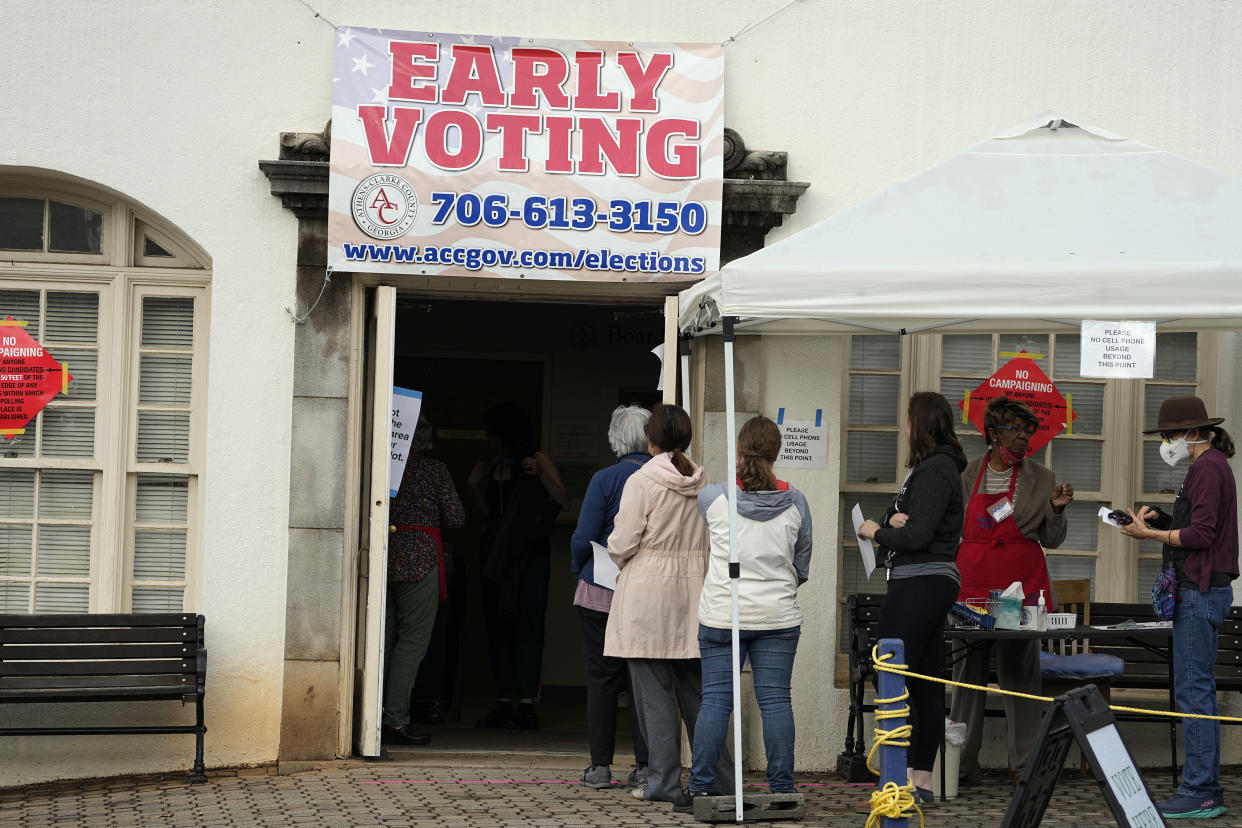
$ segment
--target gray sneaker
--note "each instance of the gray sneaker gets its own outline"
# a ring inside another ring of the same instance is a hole
[[[609,765],[605,766],[591,765],[582,772],[580,779],[581,783],[585,786],[596,789],[603,789],[610,788],[613,784]]]
[[[645,788],[648,782],[648,766],[645,764],[637,767],[628,774],[627,781],[627,785],[634,788]]]

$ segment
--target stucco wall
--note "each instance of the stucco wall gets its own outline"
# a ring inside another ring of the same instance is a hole
[[[61,170],[116,189],[175,223],[213,256],[204,580],[199,605],[209,618],[208,763],[213,766],[274,760],[278,751],[285,635],[294,336],[285,308],[294,305],[296,221],[271,195],[255,161],[275,156],[281,130],[320,130],[330,111],[332,31],[298,2],[51,2],[7,4],[0,32],[0,164]],[[726,48],[727,120],[752,147],[789,152],[789,178],[813,182],[795,214],[769,243],[841,209],[1047,107],[1225,170],[1242,174],[1242,50],[1242,8],[1237,3],[1195,0],[1130,5],[1102,0],[1035,0],[1023,3],[947,0],[941,2],[799,3]],[[314,0],[313,5],[337,24],[495,34],[658,41],[722,40],[783,6],[786,0],[686,0],[671,11],[665,0],[632,0],[623,15],[595,3],[472,1],[415,5],[403,0]],[[123,745],[26,738],[5,746],[4,782],[20,782],[59,776],[158,770],[187,763],[184,738],[131,739]],[[808,383],[825,396],[839,392],[831,341],[775,343],[783,357],[764,372],[761,403],[808,398]],[[800,758],[824,739],[833,752],[841,716],[836,708],[801,716]],[[828,648],[804,638],[794,694],[818,693],[832,665],[811,666]],[[831,549],[836,486],[824,480],[794,480],[817,494],[817,539]],[[829,568],[817,562],[812,613],[831,613]],[[795,362],[806,371],[775,370]],[[1234,369],[1234,411],[1240,401]]]

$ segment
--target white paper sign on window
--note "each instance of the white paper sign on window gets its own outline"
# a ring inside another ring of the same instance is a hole
[[[825,469],[827,465],[827,431],[823,424],[822,409],[817,409],[814,422],[785,421],[784,416],[785,408],[779,408],[777,423],[782,433],[782,444],[780,453],[774,465],[777,468]]]
[[[1083,320],[1080,341],[1080,376],[1085,377],[1121,377],[1149,379],[1153,377],[1156,329],[1155,322]]]
[[[422,392],[393,386],[390,476],[390,497],[396,497],[401,483],[413,436],[421,410],[422,400]]]

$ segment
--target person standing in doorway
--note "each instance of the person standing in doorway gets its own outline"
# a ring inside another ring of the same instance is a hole
[[[906,663],[912,673],[936,676],[943,675],[944,623],[948,610],[956,599],[961,578],[954,563],[963,521],[963,498],[960,475],[967,463],[953,427],[953,411],[943,396],[934,392],[917,392],[910,397],[905,429],[908,440],[908,474],[882,524],[867,519],[857,534],[880,545],[889,584],[876,629],[876,639],[895,638],[904,641]],[[908,754],[916,804],[930,805],[936,802],[931,790],[931,770],[944,736],[944,688],[939,684],[916,679],[909,681],[912,733]]]
[[[495,454],[490,460],[477,463],[467,481],[475,502],[485,516],[481,551],[482,601],[491,667],[499,698],[493,711],[476,722],[476,727],[534,729],[540,727],[534,705],[540,688],[551,551],[550,540],[556,515],[568,505],[567,493],[554,461],[538,448],[530,418],[517,404],[509,402],[495,405],[484,411],[484,424]]]
[[[641,729],[649,754],[647,787],[634,789],[635,798],[673,803],[682,793],[679,713],[693,743],[701,696],[701,673],[697,635],[697,615],[709,551],[707,526],[698,511],[698,494],[708,482],[707,471],[685,456],[692,437],[690,417],[678,405],[660,404],[653,411],[646,428],[651,460],[626,481],[608,545],[609,554],[620,570],[605,633],[604,655],[627,660]],[[717,778],[732,779],[732,761],[722,752]]]
[[[984,432],[990,448],[987,454],[970,462],[961,477],[966,506],[962,541],[956,561],[963,582],[957,600],[986,599],[991,589],[1004,589],[1017,580],[1023,584],[1026,605],[1036,605],[1042,591],[1050,606],[1053,599],[1044,549],[1060,547],[1067,533],[1066,509],[1075,495],[1070,483],[1057,483],[1053,472],[1027,455],[1029,439],[1038,431],[1039,420],[1027,405],[1002,395],[991,399],[984,412]],[[987,684],[990,658],[994,651],[999,688],[1035,695],[1042,694],[1039,640],[999,640],[970,646],[954,641],[953,681],[981,685]],[[979,755],[985,714],[986,694],[954,687],[950,718],[967,724],[967,738],[961,754],[960,772],[962,785],[980,785]],[[1004,696],[1010,769],[1021,774],[1038,732],[1044,712],[1044,703]]]
[[[389,744],[426,745],[431,735],[410,729],[411,694],[434,627],[438,604],[446,597],[441,530],[460,528],[464,522],[464,509],[445,464],[422,454],[432,448],[432,427],[425,417],[419,416],[398,493],[390,505],[390,532],[387,562],[388,590],[385,625],[386,680],[382,721],[382,741]]]
[[[580,782],[589,787],[602,789],[612,786],[611,767],[614,756],[618,699],[622,690],[629,687],[629,676],[624,659],[604,656],[604,638],[614,590],[596,584],[592,541],[604,547],[612,533],[624,486],[629,477],[650,460],[645,429],[651,413],[639,405],[617,406],[612,413],[608,433],[609,444],[618,459],[616,464],[593,475],[586,490],[577,526],[571,540],[571,572],[579,579],[573,600],[579,619],[587,686],[587,709],[591,764],[582,774]],[[646,786],[648,756],[636,713],[636,707],[631,700],[629,707],[636,765],[627,781],[633,788]]]
[[[1233,603],[1232,582],[1239,577],[1239,547],[1236,482],[1228,461],[1235,453],[1234,441],[1220,425],[1224,418],[1209,418],[1204,402],[1194,395],[1170,398],[1161,403],[1156,428],[1143,432],[1162,436],[1161,457],[1170,467],[1189,462],[1190,467],[1175,501],[1171,518],[1149,507],[1129,512],[1133,522],[1120,528],[1122,533],[1137,539],[1161,542],[1165,561],[1171,561],[1178,577],[1173,623],[1174,686],[1178,709],[1184,713],[1219,716],[1214,669],[1218,655],[1219,630]],[[1208,719],[1184,719],[1185,757],[1181,784],[1173,797],[1157,805],[1164,818],[1214,818],[1227,813],[1220,781],[1220,722]]]

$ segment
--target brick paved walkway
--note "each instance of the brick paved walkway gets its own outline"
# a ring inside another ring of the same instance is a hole
[[[569,767],[570,759],[544,756],[487,765],[416,764],[406,761],[380,763],[342,762],[329,767],[284,775],[260,769],[213,775],[205,785],[190,785],[183,775],[131,777],[52,784],[0,791],[0,826],[30,828],[55,825],[106,828],[126,826],[323,826],[327,828],[354,826],[552,826],[699,825],[690,817],[672,813],[667,804],[638,802],[624,786],[598,792],[575,784],[579,770]],[[869,793],[867,787],[845,786],[835,776],[798,776],[807,800],[807,818],[801,823],[763,823],[768,825],[863,826],[866,817],[852,807]],[[983,786],[964,790],[960,799],[926,810],[926,826],[983,828],[999,825],[1013,788],[998,776]],[[1079,780],[1074,773],[1060,782],[1043,825],[1049,828],[1115,825],[1093,779]],[[1152,775],[1153,794],[1163,797],[1169,785],[1167,774]],[[1241,809],[1209,824],[1241,826]],[[1225,801],[1242,805],[1231,790]],[[1238,776],[1226,775],[1227,785]]]

